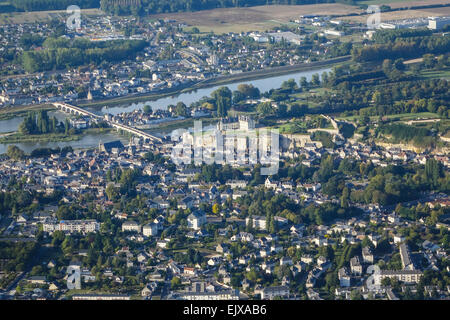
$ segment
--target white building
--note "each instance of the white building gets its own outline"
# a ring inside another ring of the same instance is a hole
[[[428,24],[428,28],[432,30],[439,30],[443,28],[447,25],[450,25],[450,17],[429,17]]]
[[[206,215],[201,209],[190,214],[187,219],[188,225],[188,227],[194,229],[194,230],[198,230],[201,229],[201,226],[206,223]]]
[[[62,231],[68,233],[82,233],[97,232],[100,228],[100,224],[95,220],[66,220],[55,223],[48,222],[43,224],[43,232],[53,233],[55,231]]]
[[[419,283],[420,279],[423,275],[423,273],[419,271],[415,270],[381,270],[379,274],[375,274],[374,276],[375,284],[377,285],[381,285],[381,281],[385,278],[395,278],[399,281],[406,283]]]
[[[158,232],[158,225],[155,223],[150,223],[143,226],[142,231],[143,235],[148,237],[152,236],[156,236]]]
[[[289,31],[285,32],[280,32],[268,33],[268,36],[272,38],[276,42],[281,42],[283,39],[288,42],[299,45],[301,44],[301,41],[304,37],[301,36]]]
[[[364,247],[362,250],[362,255],[364,264],[365,263],[371,263],[371,265],[374,261],[374,257],[370,248],[368,247]]]
[[[267,287],[262,290],[261,291],[261,299],[265,300],[269,300],[274,298],[277,297],[289,297],[289,287],[285,286],[275,286],[271,287]]]
[[[138,223],[134,221],[127,221],[122,224],[122,232],[127,232],[125,231],[132,232],[140,232],[140,227]]]
[[[348,273],[346,268],[340,268],[338,272],[338,278],[340,282],[340,286],[343,287],[349,287],[351,284],[351,278],[349,274]]]
[[[251,221],[252,228],[259,230],[267,230],[267,227],[266,218],[262,216],[253,216],[251,217],[247,217],[245,221],[247,226],[250,222]]]
[[[339,36],[343,36],[345,34],[344,32],[332,29],[328,29],[323,32],[327,35]]]
[[[360,262],[360,260],[358,256],[354,256],[356,257],[351,258],[350,262],[351,272],[354,274],[358,275],[362,275],[362,266]]]

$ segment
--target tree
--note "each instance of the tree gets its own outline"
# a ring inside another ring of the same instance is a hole
[[[312,75],[312,79],[311,81],[313,85],[318,86],[320,85],[320,79],[319,74],[316,73]]]
[[[270,102],[263,102],[259,104],[258,105],[256,109],[259,115],[263,117],[270,115],[274,113],[274,110]]]
[[[348,187],[344,187],[343,192],[342,190],[341,203],[341,207],[344,208],[348,208],[349,204],[348,203],[350,195],[350,191],[349,191]]]
[[[355,289],[351,291],[350,295],[350,299],[353,300],[363,300],[363,298],[359,290],[357,289]]]
[[[423,55],[423,64],[425,67],[430,69],[435,67],[435,66],[437,62],[434,55],[430,54],[427,54]]]
[[[146,114],[152,114],[152,109],[150,105],[145,105],[143,108],[143,112]]]
[[[300,79],[300,87],[303,88],[308,88],[308,82],[306,77],[304,76],[303,75]]]
[[[178,102],[175,109],[175,114],[178,116],[184,117],[188,117],[189,115],[187,106],[182,102]]]
[[[178,277],[173,277],[171,280],[171,286],[172,290],[174,290],[181,286],[181,279]]]
[[[114,201],[118,196],[118,190],[114,187],[114,183],[113,185],[112,183],[107,186],[105,191],[107,196],[110,201]]]
[[[433,187],[438,185],[438,179],[443,176],[443,168],[441,162],[435,159],[430,158],[426,160],[425,169],[425,174],[427,181],[431,183]]]
[[[239,84],[237,90],[240,92],[247,98],[249,98],[256,99],[260,97],[260,90],[252,85],[250,84]]]
[[[14,145],[9,145],[6,153],[9,158],[16,160],[20,160],[25,158],[25,154],[23,150]]]
[[[64,128],[65,130],[65,135],[68,135],[69,133],[70,127],[70,123],[67,117],[65,120]]]
[[[222,117],[226,117],[229,109],[231,108],[232,97],[232,93],[230,89],[229,88],[224,86],[225,87],[221,87],[216,90],[212,92],[211,96],[213,97],[215,101],[216,111],[218,116]]]
[[[212,207],[212,212],[217,215],[220,211],[220,205],[217,203],[215,203]]]
[[[281,88],[289,91],[292,92],[297,89],[297,85],[294,79],[290,79],[288,80],[283,82],[281,86]]]
[[[232,100],[233,104],[237,104],[244,100],[245,100],[246,96],[240,91],[236,90],[237,91],[233,91],[233,95]]]

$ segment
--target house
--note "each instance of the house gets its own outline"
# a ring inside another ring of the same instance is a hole
[[[265,187],[268,189],[276,189],[278,185],[276,182],[271,182],[269,178],[268,177],[265,181]]]
[[[196,276],[197,274],[197,270],[195,268],[191,267],[184,267],[183,270],[183,274],[186,276]]]
[[[231,241],[239,241],[249,242],[253,241],[254,238],[252,234],[250,233],[244,232],[240,232],[240,233],[231,237]]]
[[[360,262],[360,260],[358,256],[354,256],[356,257],[351,258],[350,263],[351,272],[356,275],[362,275],[362,266]]]
[[[285,286],[274,286],[272,287],[267,287],[261,290],[261,299],[264,300],[271,300],[275,298],[276,297],[285,297],[283,298],[289,297],[289,287]]]
[[[289,266],[293,264],[292,259],[288,257],[282,257],[280,260],[280,266],[286,265]]]
[[[219,257],[213,257],[211,258],[207,261],[207,264],[210,266],[216,266],[220,264],[221,260]]]
[[[305,190],[305,191],[310,192],[314,192],[318,191],[321,187],[321,184],[319,183],[315,184],[304,184],[303,187]]]
[[[150,223],[145,225],[144,225],[142,229],[142,232],[144,236],[148,237],[152,236],[156,236],[158,233],[158,225],[155,223]]]
[[[206,221],[206,216],[205,212],[201,210],[197,210],[189,215],[187,219],[188,225],[188,227],[193,229],[195,230],[199,230],[203,224],[205,224],[207,220]]]
[[[394,235],[394,243],[396,244],[401,243],[405,241],[405,237],[403,236],[398,235]]]
[[[181,209],[185,210],[189,208],[192,208],[194,203],[194,199],[192,197],[188,196],[180,200],[177,206],[179,210],[180,209]]]
[[[349,287],[351,284],[351,278],[346,268],[345,267],[338,270],[338,278],[340,282],[340,286],[343,287]]]
[[[96,220],[90,219],[84,220],[66,220],[54,223],[52,222],[47,222],[43,224],[43,232],[53,233],[55,231],[62,231],[65,233],[83,233],[83,234],[91,232],[97,232],[100,228],[100,224]]]
[[[411,259],[409,250],[408,246],[404,243],[401,243],[399,247],[400,255],[403,268],[403,269],[408,270],[414,270],[415,268],[413,264]]]
[[[157,247],[162,248],[164,248],[162,249],[166,248],[169,242],[170,241],[165,239],[163,240],[158,240],[157,243]]]
[[[371,247],[364,247],[362,250],[362,255],[363,261],[364,263],[368,263],[373,264],[374,261],[374,257],[370,248]]]
[[[266,217],[260,216],[252,216],[246,218],[245,222],[247,226],[251,223],[252,228],[259,230],[267,230],[267,228]]]
[[[141,291],[141,296],[146,297],[151,296],[157,287],[157,283],[155,282],[151,282],[147,284],[146,285]]]
[[[51,291],[58,291],[59,289],[59,288],[56,284],[52,282],[53,283],[50,283],[48,290]]]
[[[226,182],[227,185],[231,187],[231,189],[240,188],[245,188],[247,185],[248,184],[247,181],[243,180],[230,180]]]
[[[138,223],[134,221],[127,221],[122,224],[122,232],[140,232],[140,227]]]
[[[423,275],[423,273],[419,271],[415,270],[381,270],[379,274],[375,274],[374,276],[375,284],[377,285],[381,285],[381,281],[385,278],[395,278],[399,281],[407,283],[419,283],[420,279]]]
[[[22,224],[26,223],[28,220],[25,216],[21,215],[19,215],[16,220],[17,223]]]
[[[314,259],[311,255],[307,254],[301,256],[301,262],[306,263],[304,264],[309,264],[313,262],[314,260]]]
[[[115,141],[105,143],[101,143],[99,144],[99,148],[100,152],[104,152],[108,154],[113,153],[119,153],[122,149],[123,151],[124,147],[121,141],[119,140]]]
[[[89,282],[94,281],[96,280],[96,276],[92,274],[90,270],[88,269],[83,269],[80,274],[84,282]]]
[[[143,263],[144,262],[148,259],[148,255],[144,252],[140,252],[137,256],[137,260],[139,263]]]
[[[29,278],[26,280],[30,283],[35,284],[46,284],[47,282],[46,277],[44,276],[33,276]]]
[[[224,254],[229,252],[230,251],[229,246],[228,244],[224,243],[219,243],[216,247],[216,252],[222,253]]]

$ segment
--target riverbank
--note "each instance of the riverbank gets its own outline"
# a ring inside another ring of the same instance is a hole
[[[99,99],[91,101],[82,100],[73,102],[76,106],[87,108],[100,109],[106,106],[115,106],[148,101],[153,101],[164,98],[194,91],[200,89],[208,88],[220,85],[227,85],[242,81],[247,81],[263,79],[305,71],[311,71],[325,67],[333,66],[348,62],[352,56],[345,56],[316,62],[299,64],[298,65],[277,67],[223,76],[205,80],[182,88],[178,88],[157,93],[135,94],[115,98]],[[34,104],[36,105],[7,107],[0,109],[0,120],[9,120],[15,117],[23,115],[32,110],[36,111],[41,110],[55,110],[52,104]]]
[[[160,93],[155,93],[137,94],[114,98],[96,100],[91,102],[83,101],[79,102],[77,105],[81,107],[96,108],[102,108],[105,106],[116,106],[122,104],[127,104],[147,101],[150,100],[157,100],[163,98],[193,91],[200,89],[212,87],[219,85],[225,85],[243,81],[248,81],[273,77],[299,72],[313,70],[340,64],[349,61],[352,56],[344,56],[323,61],[322,61],[270,68],[266,69],[223,76],[205,80],[183,88],[178,88]]]
[[[55,110],[55,109],[52,105],[44,104],[39,104],[35,105],[25,106],[11,107],[1,108],[0,111],[0,120],[8,120],[12,119],[16,117],[24,116],[30,111],[36,111],[43,110],[48,111]]]
[[[17,132],[8,134],[0,137],[0,143],[3,144],[26,143],[30,143],[55,142],[65,142],[76,141],[80,140],[84,136],[90,134],[100,134],[109,133],[114,129],[110,128],[89,128],[91,129],[86,129],[77,134],[71,134],[73,135],[62,133],[58,133],[34,135],[24,135]]]

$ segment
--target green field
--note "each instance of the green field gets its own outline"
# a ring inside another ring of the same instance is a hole
[[[450,79],[450,68],[442,70],[440,70],[434,71],[436,70],[425,71],[421,72],[422,77],[425,79],[437,79],[435,78],[444,79]]]
[[[439,115],[435,113],[427,112],[423,112],[421,113],[408,113],[400,114],[386,115],[385,117],[390,120],[395,119],[399,121],[404,121],[420,119],[430,119],[439,118]],[[336,119],[340,120],[353,121],[357,121],[359,117],[357,116],[350,116],[346,117],[337,117]],[[380,117],[376,116],[372,116],[370,117],[371,121],[377,120]]]
[[[63,133],[37,134],[39,135],[25,135],[17,132],[0,137],[0,143],[4,143],[8,144],[13,143],[38,142],[66,142],[75,141],[79,140],[83,136],[87,134],[106,133],[110,132],[113,129],[109,128],[88,128],[77,134],[67,135]]]
[[[48,21],[54,19],[63,19],[68,16],[67,12],[64,10],[58,10],[54,11],[44,11],[24,12],[20,12],[0,13],[0,24],[29,23],[41,22]],[[101,16],[105,15],[101,10],[97,9],[82,9],[81,14],[91,17],[96,16]]]

